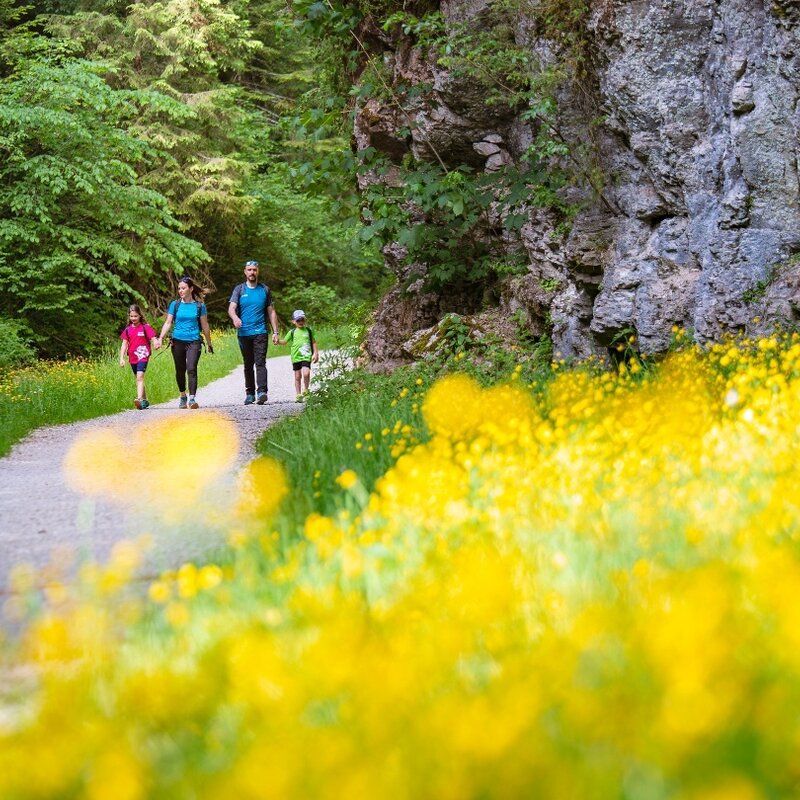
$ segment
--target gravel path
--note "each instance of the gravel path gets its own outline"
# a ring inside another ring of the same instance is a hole
[[[0,594],[8,592],[8,572],[15,565],[26,561],[41,570],[49,565],[69,563],[83,557],[105,561],[115,541],[148,532],[157,540],[146,572],[174,566],[219,544],[219,540],[150,530],[142,515],[142,509],[122,506],[106,500],[85,497],[68,487],[62,465],[64,457],[77,438],[88,431],[105,429],[129,440],[140,424],[169,415],[186,415],[200,412],[179,410],[175,399],[142,411],[132,410],[79,423],[40,428],[15,446],[7,457],[0,459]],[[283,416],[300,413],[303,405],[296,403],[291,367],[288,356],[268,359],[269,402],[263,406],[242,404],[244,393],[241,367],[237,367],[231,374],[204,386],[201,381],[197,396],[202,409],[219,412],[234,422],[239,434],[239,443],[236,465],[241,467],[256,455],[254,443],[265,429]]]

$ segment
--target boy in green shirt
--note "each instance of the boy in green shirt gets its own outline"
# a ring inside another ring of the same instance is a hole
[[[282,345],[290,344],[290,353],[293,370],[296,393],[296,401],[301,402],[304,394],[308,392],[309,388],[311,371],[311,363],[317,363],[319,359],[318,347],[310,327],[306,327],[305,311],[299,309],[292,312],[292,320],[295,326],[287,335],[285,340],[281,339],[278,343]],[[303,391],[301,394],[301,379]]]

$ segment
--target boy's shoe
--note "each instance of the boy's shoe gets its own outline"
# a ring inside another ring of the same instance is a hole
[[[266,392],[259,392],[256,400],[257,404],[262,405],[266,403],[268,399],[268,396]]]
[[[142,401],[137,398],[133,401],[134,403],[134,407],[139,410],[143,408]]]
[[[191,409],[197,409],[200,407],[199,406],[196,400],[193,396],[190,396],[188,400],[188,407]]]
[[[244,404],[246,405],[253,404],[256,400],[255,396],[251,394],[247,394],[245,398]]]
[[[184,395],[180,396],[179,403],[179,407],[180,409],[184,409],[188,408],[188,398]]]
[[[144,409],[148,408],[150,404],[148,400],[144,399],[141,402],[140,409]]]

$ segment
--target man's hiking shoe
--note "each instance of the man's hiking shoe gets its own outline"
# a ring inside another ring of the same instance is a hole
[[[266,403],[268,399],[268,396],[266,392],[262,392],[260,393],[259,393],[256,400],[257,404],[262,405]]]
[[[141,409],[145,409],[149,407],[150,405],[149,401],[145,399],[142,399],[140,407]]]
[[[254,395],[250,394],[247,394],[245,398],[244,403],[245,405],[249,405],[254,403],[256,399]]]
[[[179,408],[182,409],[187,409],[188,407],[188,398],[185,396],[181,396],[179,400]]]
[[[197,409],[200,407],[199,406],[196,400],[193,396],[190,396],[188,400],[188,407],[191,409]]]
[[[134,407],[139,410],[143,408],[142,401],[137,398],[133,401],[134,403]]]

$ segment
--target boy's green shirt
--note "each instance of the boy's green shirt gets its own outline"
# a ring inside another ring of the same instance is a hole
[[[313,334],[310,328],[306,327],[300,328],[295,326],[287,335],[290,345],[290,355],[292,363],[296,363],[302,361],[311,361],[313,350],[312,344],[313,338]]]

